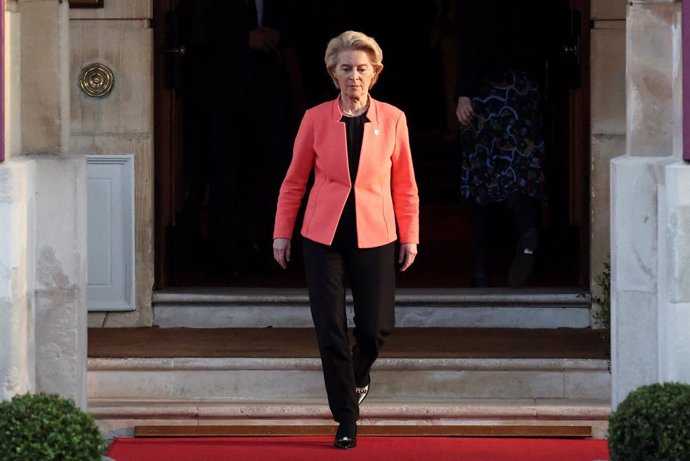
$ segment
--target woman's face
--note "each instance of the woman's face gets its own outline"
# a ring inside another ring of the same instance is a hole
[[[339,53],[336,66],[334,70],[334,76],[343,95],[349,98],[360,98],[367,95],[368,91],[375,76],[374,68],[368,55],[365,51],[357,50],[347,50]]]

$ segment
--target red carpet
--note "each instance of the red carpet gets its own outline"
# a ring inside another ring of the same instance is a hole
[[[332,447],[332,436],[286,437],[177,438],[116,438],[108,451],[108,456],[117,461],[300,461],[342,460],[413,461],[423,460],[430,461],[521,461],[525,460],[562,461],[581,461],[608,460],[607,440],[557,439],[476,438],[426,437],[387,437],[359,436],[357,448],[349,450],[338,450]]]

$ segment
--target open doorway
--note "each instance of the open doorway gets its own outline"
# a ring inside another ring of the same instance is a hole
[[[257,142],[265,138],[290,143],[303,109],[338,95],[323,67],[323,54],[328,39],[345,29],[358,29],[376,38],[384,50],[385,69],[371,96],[402,108],[407,115],[421,202],[421,240],[419,257],[409,272],[398,276],[399,287],[470,287],[471,243],[467,218],[459,187],[461,163],[457,132],[447,89],[452,79],[452,25],[438,15],[446,1],[415,0],[406,9],[391,0],[368,1],[366,8],[351,12],[343,1],[305,0],[281,3],[292,28],[289,61],[282,74],[286,92],[269,100],[273,116],[284,120],[280,134],[253,131],[251,124],[242,130]],[[240,192],[233,198],[250,213],[260,211],[259,225],[245,232],[239,271],[215,260],[218,254],[212,238],[214,194],[228,194],[227,190],[210,188],[207,177],[218,169],[204,160],[208,140],[194,131],[217,120],[207,106],[222,101],[225,84],[230,86],[240,71],[217,60],[220,49],[209,49],[200,57],[194,55],[189,40],[190,21],[205,30],[232,33],[233,23],[226,15],[191,15],[188,3],[199,5],[213,2],[201,0],[155,0],[156,138],[156,278],[158,288],[177,286],[239,286],[300,287],[304,285],[298,236],[290,269],[283,271],[270,261],[271,216],[275,207],[276,187],[290,154],[269,165],[265,158],[247,152],[241,172],[232,182]],[[589,285],[588,197],[589,131],[588,30],[589,0],[557,0],[558,7],[544,15],[545,29],[553,31],[553,58],[548,69],[546,113],[549,199],[541,208],[542,242],[529,287],[567,287]],[[492,249],[493,285],[504,286],[515,243],[498,231],[512,225],[512,218],[500,206],[490,212]],[[261,198],[248,192],[260,178],[270,178]],[[312,17],[331,19],[310,23]],[[397,11],[395,22],[389,18],[392,10]]]

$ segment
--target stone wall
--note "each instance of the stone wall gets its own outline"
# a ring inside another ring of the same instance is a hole
[[[635,387],[656,382],[673,381],[690,382],[690,337],[686,332],[690,319],[690,274],[687,264],[690,259],[690,247],[687,242],[690,231],[690,166],[682,160],[682,49],[681,1],[632,0],[628,6],[626,32],[626,50],[627,128],[626,155],[612,161],[612,219],[611,223],[612,265],[612,402],[615,408]]]
[[[71,137],[70,147],[71,153],[112,155],[123,154],[135,154],[135,186],[136,310],[128,313],[89,313],[89,325],[111,327],[152,325],[151,297],[154,280],[154,237],[153,86],[153,30],[151,26],[152,0],[118,0],[104,2],[104,9],[71,9],[69,25],[70,39],[70,69],[69,73]],[[113,71],[114,81],[112,92],[105,97],[89,97],[79,89],[79,76],[83,67],[92,63],[104,64]]]
[[[0,398],[8,398],[17,393],[42,391],[60,394],[73,399],[82,407],[86,407],[86,247],[85,158],[69,155],[69,88],[66,84],[69,64],[68,3],[49,0],[8,2],[5,14],[8,26],[5,38],[7,111],[7,158],[0,166],[0,218],[6,231],[0,237],[0,275],[1,336],[0,361]]]
[[[131,313],[89,313],[89,326],[139,326],[152,324],[151,294],[154,281],[153,100],[152,43],[153,36],[149,21],[153,14],[151,0],[119,0],[106,2],[104,9],[70,9],[70,27],[71,151],[85,154],[105,154],[134,153],[136,177],[136,238],[137,310]],[[609,164],[611,159],[625,152],[626,133],[625,118],[625,25],[626,3],[621,0],[591,0],[593,27],[591,41],[591,246],[590,269],[592,280],[601,272],[610,252]],[[80,92],[76,83],[81,67],[92,62],[101,62],[109,66],[115,74],[115,84],[112,94],[102,99],[89,98]],[[593,283],[592,289],[596,294],[599,288]]]
[[[75,156],[59,156],[52,158],[35,158],[36,180],[35,184],[36,202],[35,288],[36,380],[37,390],[71,396],[80,407],[86,407],[87,319],[86,287],[87,283],[86,248],[86,158]]]
[[[593,295],[600,295],[601,287],[597,285],[596,279],[602,272],[610,254],[610,170],[609,165],[612,158],[625,154],[626,126],[625,54],[625,27],[626,5],[623,0],[593,0],[591,4],[592,23],[590,56],[591,74],[591,194],[590,198],[591,218],[590,226],[591,238],[590,262],[591,288]]]
[[[35,390],[35,351],[34,318],[35,318],[33,273],[35,256],[33,237],[35,204],[32,193],[35,184],[33,166],[32,162],[8,160],[0,165],[0,223],[2,223],[3,234],[0,240],[0,400],[11,398],[15,394]]]

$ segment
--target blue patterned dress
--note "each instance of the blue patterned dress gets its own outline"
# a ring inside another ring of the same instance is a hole
[[[544,153],[544,141],[541,124],[539,87],[529,79],[527,73],[522,71],[507,70],[498,75],[494,80],[484,80],[479,86],[477,95],[471,98],[475,114],[471,125],[462,130],[462,167],[461,193],[464,200],[472,200],[481,205],[505,201],[512,195],[521,193],[540,200],[546,197],[546,185],[543,171]]]

